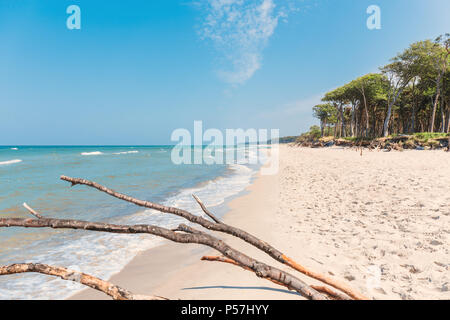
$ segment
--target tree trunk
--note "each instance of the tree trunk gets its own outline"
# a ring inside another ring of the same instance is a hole
[[[345,130],[345,122],[344,118],[343,105],[340,106],[341,123],[341,137],[346,137]]]
[[[351,112],[352,112],[350,124],[350,128],[351,136],[354,137],[355,135],[355,125],[356,127],[355,120],[355,110],[356,108],[354,104],[352,102],[352,107]]]
[[[363,95],[365,108],[366,122],[366,137],[368,136],[369,128],[369,115],[367,103],[366,98],[364,92]]]
[[[449,133],[450,131],[450,108],[448,108],[447,117],[446,132],[447,133]]]
[[[389,126],[392,113],[392,108],[396,102],[403,89],[399,89],[397,93],[394,97],[390,103],[389,101],[387,113],[384,123],[383,128],[383,136],[386,137],[389,135]]]
[[[433,106],[430,128],[430,132],[434,132],[435,117],[437,106],[441,92],[441,80],[445,73],[447,68],[447,60],[450,54],[450,51],[447,44],[446,48],[447,52],[442,62],[442,65],[439,71],[438,70],[438,75],[436,81],[436,97]]]
[[[441,113],[441,133],[446,133],[447,125],[447,106],[445,103],[445,96],[443,93],[441,96],[441,105],[440,103],[441,109],[440,107]]]
[[[392,108],[393,103],[389,103],[386,117],[384,122],[383,129],[383,136],[386,137],[388,136],[389,132],[389,125],[391,116]]]
[[[434,132],[435,118],[437,106],[439,100],[440,94],[440,89],[437,89],[437,92],[436,97],[433,104],[432,114],[431,119],[430,128],[430,132]]]

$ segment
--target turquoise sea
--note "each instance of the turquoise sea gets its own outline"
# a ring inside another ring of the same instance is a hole
[[[43,216],[127,224],[156,224],[167,227],[176,226],[182,219],[137,207],[85,186],[70,187],[69,183],[59,180],[60,175],[83,178],[95,181],[123,193],[142,199],[182,208],[197,214],[202,214],[191,195],[195,193],[211,208],[222,205],[231,197],[243,191],[249,184],[259,165],[240,164],[186,165],[174,165],[171,160],[172,146],[5,146],[0,148],[0,217],[31,217],[22,205],[24,201]],[[159,244],[162,240],[148,235],[120,235],[83,231],[15,228],[0,228],[0,265],[27,262],[53,264],[88,273],[106,279],[119,271],[139,252]],[[19,275],[0,277],[0,299],[63,299],[83,289],[81,285],[38,274]],[[246,156],[255,155],[258,151],[257,147],[246,147]]]

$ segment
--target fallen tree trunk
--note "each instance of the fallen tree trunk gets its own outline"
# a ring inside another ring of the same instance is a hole
[[[349,286],[340,281],[311,270],[299,264],[289,257],[269,244],[265,242],[245,231],[235,227],[223,223],[212,214],[200,200],[195,195],[194,197],[202,209],[214,222],[212,222],[202,217],[194,215],[187,211],[172,207],[165,206],[148,201],[140,200],[115,191],[99,184],[95,182],[84,179],[67,177],[63,175],[61,179],[65,181],[70,182],[72,186],[79,185],[85,185],[106,193],[112,196],[139,206],[156,210],[163,213],[173,214],[184,218],[189,221],[197,224],[209,230],[225,233],[239,238],[259,249],[278,261],[310,277],[325,283],[345,293],[354,299],[361,300],[369,299]]]
[[[76,282],[102,292],[110,296],[115,300],[169,300],[165,298],[157,296],[135,295],[127,290],[108,282],[87,274],[71,270],[61,267],[52,266],[44,264],[23,263],[21,264],[14,264],[6,266],[0,266],[0,275],[8,275],[24,273],[38,273],[58,277],[62,279]]]

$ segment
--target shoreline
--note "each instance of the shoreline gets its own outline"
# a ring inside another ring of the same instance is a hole
[[[164,241],[161,245],[144,251],[140,253],[120,271],[107,280],[117,285],[121,286],[134,293],[164,296],[170,299],[214,299],[221,298],[234,299],[249,299],[248,294],[265,299],[297,299],[302,297],[296,293],[284,289],[265,280],[257,278],[253,273],[245,271],[237,267],[216,262],[199,261],[203,255],[215,255],[215,250],[201,245],[191,244],[179,244],[168,241]],[[261,223],[261,219],[269,219],[271,210],[267,210],[267,204],[274,210],[276,203],[277,176],[261,176],[259,169],[252,178],[249,187],[232,197],[225,203],[219,206],[219,211],[225,210],[221,218],[224,222],[243,227],[248,231],[270,242],[270,223]],[[240,240],[225,234],[215,234],[240,250],[244,247],[246,252],[252,251],[252,255],[261,260],[274,264],[272,259]],[[109,300],[109,297],[93,289],[87,288],[71,296],[67,300]],[[251,207],[255,200],[261,202],[261,207],[266,207],[260,211],[254,211]],[[258,224],[253,224],[249,229],[249,224],[258,217]],[[256,214],[264,211],[269,214],[263,215]],[[244,211],[251,214],[241,215]],[[262,195],[266,201],[260,201]],[[275,261],[278,267],[284,267]],[[188,274],[189,280],[184,276]]]
[[[345,282],[356,290],[373,299],[450,299],[450,277],[448,273],[450,266],[450,201],[450,182],[446,177],[450,176],[450,167],[445,165],[450,154],[441,151],[363,152],[341,147],[321,148],[305,148],[280,145],[280,171],[274,176],[262,176],[258,173],[246,190],[227,204],[229,209],[222,218],[226,223],[242,229],[269,243],[307,268]],[[299,295],[274,284],[236,266],[217,262],[199,261],[203,255],[214,254],[214,250],[198,245],[168,243],[143,252],[109,280],[137,294],[151,294],[173,299],[224,299],[229,300],[304,299]],[[320,283],[277,262],[264,253],[236,238],[224,234],[213,233],[233,247],[263,262],[291,273],[312,286]],[[91,289],[87,289],[69,299],[108,299],[110,298]]]

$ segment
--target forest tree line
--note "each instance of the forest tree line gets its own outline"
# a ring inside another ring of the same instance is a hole
[[[433,41],[429,40],[421,41],[412,44],[406,49],[391,59],[390,63],[380,68],[380,72],[368,74],[358,78],[326,94],[322,99],[323,103],[313,107],[314,116],[320,120],[321,135],[340,137],[363,137],[372,138],[397,134],[412,134],[418,132],[435,132],[450,133],[450,41],[449,34],[437,38]]]

